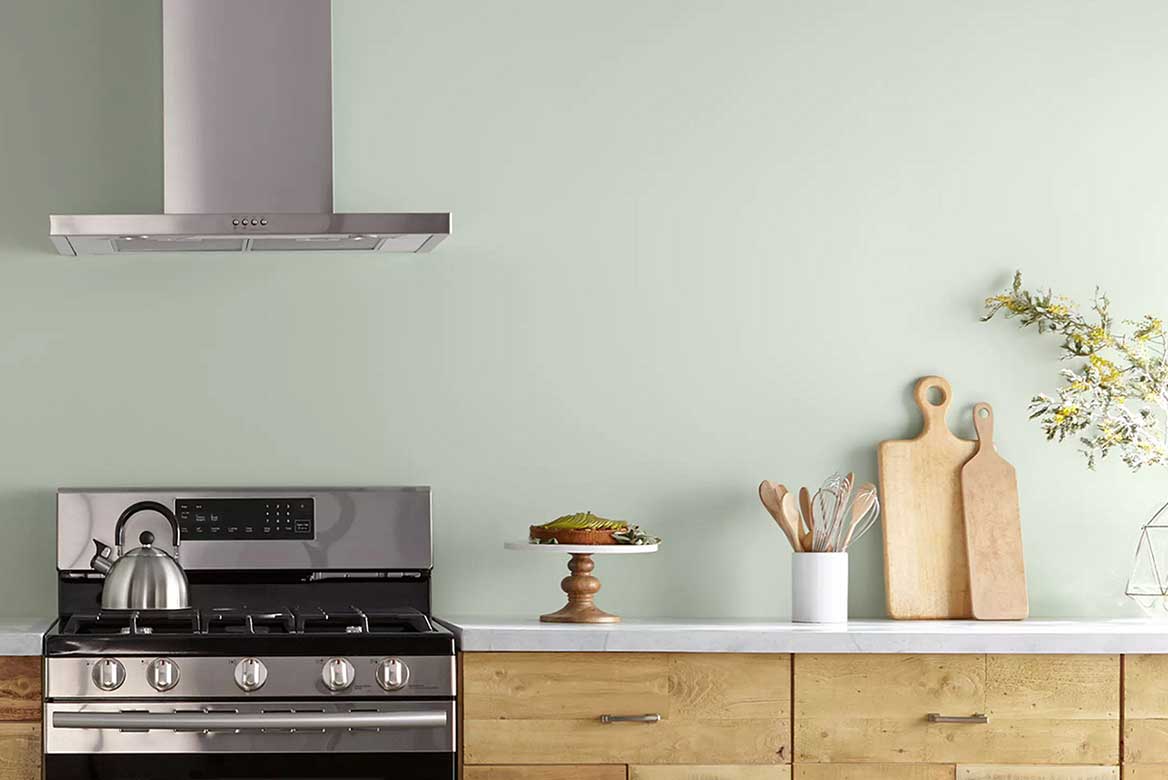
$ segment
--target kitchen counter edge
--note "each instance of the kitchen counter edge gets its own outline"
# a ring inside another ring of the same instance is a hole
[[[44,634],[54,622],[56,618],[0,618],[0,657],[7,656],[42,656]]]
[[[855,620],[843,625],[819,625],[741,620],[660,619],[627,619],[620,623],[603,625],[540,623],[537,618],[457,617],[438,619],[455,634],[461,652],[684,652],[709,653],[929,653],[1060,654],[1168,654],[1168,622],[1136,619],[1031,619],[1024,621],[923,621]]]

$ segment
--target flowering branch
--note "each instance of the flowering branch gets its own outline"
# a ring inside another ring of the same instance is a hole
[[[1161,319],[1146,315],[1139,320],[1122,322],[1131,332],[1118,332],[1110,311],[1110,300],[1097,290],[1091,306],[1093,317],[1084,316],[1072,300],[1044,291],[1023,289],[1021,272],[1017,272],[1011,289],[986,299],[984,322],[1001,312],[1008,318],[1018,318],[1023,327],[1035,325],[1039,333],[1051,332],[1063,335],[1062,360],[1084,359],[1077,370],[1064,369],[1059,372],[1065,383],[1053,395],[1038,394],[1030,401],[1031,419],[1038,419],[1049,441],[1077,436],[1091,469],[1115,448],[1133,472],[1145,466],[1168,463],[1166,444],[1168,417],[1168,341]]]

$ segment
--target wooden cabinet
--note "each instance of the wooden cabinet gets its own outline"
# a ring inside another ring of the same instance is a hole
[[[1120,780],[1121,687],[1125,693],[1124,779],[1168,780],[1168,656],[1129,657],[1121,681],[1121,659],[1115,655],[850,654],[523,653],[465,653],[461,658],[461,698],[464,780],[879,780]],[[661,716],[654,722],[603,723],[603,716]],[[930,714],[966,718],[966,722],[937,722]],[[987,722],[971,722],[974,714],[983,714]]]
[[[794,662],[794,746],[796,763],[1030,764],[1119,765],[1119,660],[1117,656],[969,655],[797,655]],[[987,715],[988,723],[938,723],[928,720],[929,713],[951,716]]]
[[[954,780],[954,767],[949,765],[902,764],[796,764],[794,768],[793,780]]]
[[[462,658],[463,754],[466,765],[567,764],[688,765],[785,764],[790,758],[790,655],[611,653],[470,653]],[[630,716],[659,715],[659,721],[602,723],[602,715]]]
[[[463,780],[626,780],[626,767],[622,765],[599,765],[589,766],[575,765],[537,766],[533,765],[521,766],[465,766],[463,772]]]
[[[1120,771],[1118,766],[966,765],[935,764],[795,764],[793,780],[1120,780]]]
[[[1116,766],[1044,766],[1022,765],[1013,766],[992,765],[988,766],[956,766],[956,780],[1120,780],[1120,768]]]
[[[1168,780],[1168,655],[1130,655],[1125,657],[1124,670],[1124,760],[1129,766],[1125,777],[1140,780]]]
[[[791,776],[791,769],[789,765],[772,765],[768,766],[756,765],[710,765],[700,766],[692,765],[686,766],[652,765],[650,766],[629,766],[628,771],[628,780],[789,780]]]
[[[1168,780],[1168,764],[1129,764],[1124,766],[1123,775],[1123,780]]]
[[[0,778],[7,780],[38,780],[41,776],[41,658],[33,656],[23,657],[0,657]]]

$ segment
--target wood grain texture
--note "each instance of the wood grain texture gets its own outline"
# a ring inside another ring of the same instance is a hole
[[[799,654],[794,657],[794,760],[798,762],[928,763],[933,726],[924,719],[928,713],[969,714],[981,711],[985,697],[985,656],[975,655],[893,655]]]
[[[1098,720],[1115,724],[1117,737],[1120,706],[1120,660],[1118,655],[992,655],[987,655],[987,697],[986,710],[993,718],[1013,721],[1036,720]],[[1119,760],[1112,760],[1085,763],[1114,764]]]
[[[1,656],[0,661],[0,721],[40,722],[41,718],[42,685],[41,680],[41,658],[37,656]]]
[[[993,440],[993,411],[988,403],[977,403],[972,412],[978,436],[978,451],[961,469],[962,498],[965,535],[969,569],[971,612],[976,619],[1019,620],[1028,617],[1028,605],[1017,481],[1014,468],[997,452]]]
[[[794,769],[794,780],[954,780],[954,769],[953,765],[935,764],[795,764]]]
[[[1124,675],[1124,702],[1125,718],[1129,720],[1142,719],[1168,719],[1168,655],[1146,655],[1136,654],[1125,656]]]
[[[731,766],[703,765],[668,766],[664,765],[648,766],[629,766],[629,780],[791,780],[791,769],[790,765],[748,766],[743,765]]]
[[[555,766],[469,766],[464,768],[463,780],[626,780],[627,773],[625,765],[575,765],[571,766],[557,765]]]
[[[1168,780],[1168,764],[1124,764],[1122,775],[1123,780]]]
[[[1118,656],[843,655],[796,655],[795,662],[794,761],[799,762],[1003,764],[1117,764],[1119,739],[1118,701],[1119,665]],[[929,723],[926,716],[933,712],[949,715],[988,714],[988,725]]]
[[[467,764],[629,763],[637,764],[781,764],[790,760],[790,656],[781,654],[509,653],[466,653],[463,659],[464,756]],[[653,724],[601,724],[600,714],[642,714],[659,713],[663,720]]]
[[[1118,766],[1045,766],[1023,765],[1006,766],[1002,765],[961,765],[956,768],[956,780],[1120,780],[1120,771]]]
[[[882,442],[877,450],[884,540],[886,593],[888,616],[899,619],[931,619],[971,617],[969,574],[962,506],[961,469],[974,453],[977,443],[957,438],[947,427],[945,417],[953,395],[948,381],[936,376],[919,379],[913,393],[924,420],[921,433],[914,439]],[[945,397],[936,407],[927,398],[929,389],[938,387]]]
[[[7,780],[41,780],[41,754],[42,750],[41,727],[39,723],[20,722],[22,723],[0,723],[0,778]]]
[[[1123,687],[1124,691],[1124,762],[1134,764],[1168,764],[1168,655],[1137,655],[1125,656]],[[1157,777],[1158,767],[1142,767],[1138,771],[1148,778]]]

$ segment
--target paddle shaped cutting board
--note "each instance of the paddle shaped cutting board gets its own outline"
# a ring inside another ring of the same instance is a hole
[[[979,403],[974,406],[973,418],[978,437],[978,451],[962,469],[962,490],[967,551],[969,563],[972,615],[978,619],[1025,619],[1029,613],[1024,565],[1017,480],[1014,468],[999,455],[993,442],[993,411],[989,404]]]
[[[956,437],[946,425],[946,414],[952,399],[951,385],[943,377],[931,376],[918,380],[913,395],[923,417],[922,431],[913,439],[881,442],[878,449],[878,460],[885,556],[885,582],[888,615],[897,619],[942,619],[971,617],[968,564],[962,505],[961,469],[976,451],[977,443]],[[931,389],[940,397],[935,405],[929,398]]]

